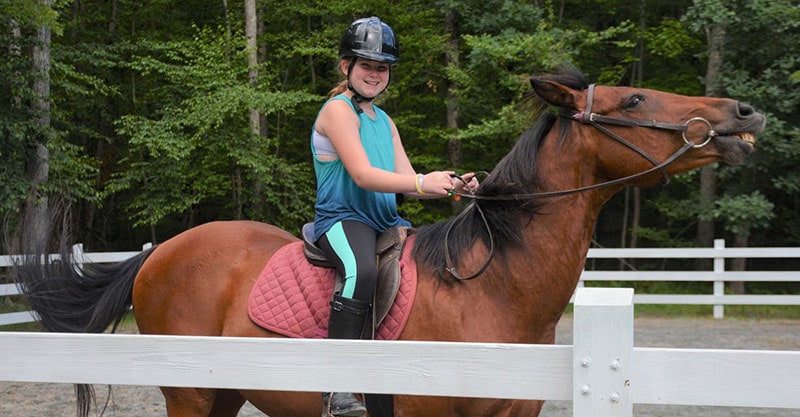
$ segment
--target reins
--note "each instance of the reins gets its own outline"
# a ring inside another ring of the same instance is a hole
[[[595,84],[591,84],[588,88],[587,106],[585,110],[581,112],[562,109],[558,116],[574,121],[590,125],[619,143],[634,151],[652,163],[653,167],[641,172],[606,182],[565,190],[529,193],[519,193],[503,195],[480,195],[461,193],[453,193],[458,196],[475,200],[495,200],[500,201],[523,200],[546,197],[559,197],[624,183],[657,171],[661,172],[664,184],[669,183],[669,174],[665,169],[692,148],[700,148],[708,144],[713,137],[717,136],[717,132],[713,130],[711,123],[700,117],[689,118],[684,124],[669,123],[652,120],[626,119],[600,115],[591,111],[593,105]],[[445,234],[444,253],[446,262],[445,269],[457,280],[468,280],[476,278],[486,270],[494,255],[494,243],[490,227],[483,212],[477,202],[473,202],[449,224]],[[486,228],[489,239],[489,254],[486,261],[478,271],[465,277],[459,275],[452,263],[447,242],[451,230],[455,224],[460,222],[467,212],[473,208],[477,209]],[[681,131],[684,145],[659,164],[653,157],[612,131],[602,125],[607,124],[629,127],[642,127],[666,130]],[[703,143],[695,144],[685,136],[690,123],[702,122],[709,128]]]

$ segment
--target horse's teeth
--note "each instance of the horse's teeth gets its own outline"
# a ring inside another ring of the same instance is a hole
[[[741,139],[746,142],[751,144],[755,143],[755,138],[753,134],[751,133],[742,133],[740,136]]]

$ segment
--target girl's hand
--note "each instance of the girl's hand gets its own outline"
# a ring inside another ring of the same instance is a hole
[[[424,193],[423,195],[428,194],[432,196],[447,196],[448,194],[456,189],[455,180],[453,171],[435,171],[424,175],[421,179],[421,186]]]
[[[474,195],[477,191],[479,187],[479,182],[477,178],[474,173],[467,173],[455,178],[455,187],[454,191],[464,194],[470,194]]]

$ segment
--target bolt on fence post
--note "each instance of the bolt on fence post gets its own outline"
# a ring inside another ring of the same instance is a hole
[[[578,288],[574,305],[573,354],[573,417],[633,417],[631,394],[633,345],[633,289],[625,288]]]

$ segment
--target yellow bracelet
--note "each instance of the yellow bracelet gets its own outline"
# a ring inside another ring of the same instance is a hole
[[[424,177],[423,174],[417,174],[416,178],[415,179],[415,186],[418,194],[421,195],[425,195],[425,193],[423,190],[424,181]]]

